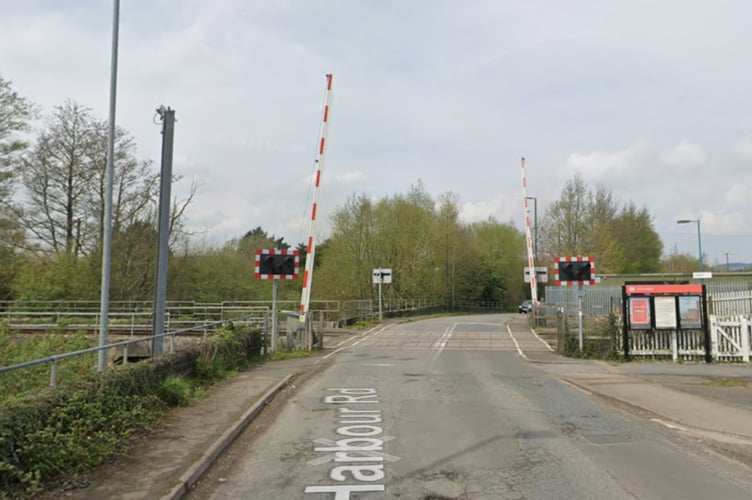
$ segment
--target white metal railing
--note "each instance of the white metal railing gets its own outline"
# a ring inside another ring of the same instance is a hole
[[[165,337],[170,339],[169,353],[175,353],[177,344],[176,339],[179,335],[194,332],[200,333],[202,341],[205,341],[210,331],[227,322],[223,320],[192,326],[184,329],[168,331],[155,335],[141,337],[75,351],[58,354],[7,366],[0,366],[0,374],[45,364],[49,364],[50,370],[50,389],[55,390],[57,386],[57,370],[59,362],[68,359],[102,351],[108,351],[112,349],[123,348],[122,360],[124,364],[128,364],[128,350],[138,344]],[[260,323],[266,325],[269,316],[264,312],[262,319],[255,315],[235,319],[246,323],[255,324]]]
[[[20,332],[39,329],[52,331],[56,329],[75,330],[98,328],[100,316],[99,312],[63,311],[40,312],[34,311],[0,311],[0,323],[4,323],[10,332]],[[148,312],[110,312],[108,316],[110,324],[117,327],[127,329],[132,336],[137,330],[151,329],[151,322],[152,314]],[[169,324],[169,312],[166,316],[166,324]]]
[[[674,361],[696,361],[703,360],[705,356],[705,333],[700,330],[670,330],[642,331],[634,330],[629,332],[629,355],[636,357],[669,357]],[[724,317],[710,315],[709,320],[710,349],[711,357],[714,361],[731,362],[750,362],[751,357],[752,333],[752,317],[748,316]]]
[[[719,316],[725,316],[748,315],[752,314],[752,291],[740,291],[722,292],[710,294],[708,300],[710,308],[710,313]]]

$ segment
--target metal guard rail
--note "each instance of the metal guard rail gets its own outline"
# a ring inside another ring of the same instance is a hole
[[[226,324],[228,321],[216,321],[185,329],[168,332],[126,340],[110,344],[50,356],[16,364],[7,366],[0,366],[0,373],[8,372],[20,369],[28,368],[46,363],[50,363],[50,388],[53,392],[57,386],[57,363],[65,359],[106,350],[123,347],[123,363],[127,365],[128,353],[128,346],[150,340],[167,337],[171,338],[169,354],[175,353],[175,339],[176,335],[202,329],[203,331],[203,338],[205,341],[209,328],[222,324]],[[242,322],[258,318],[251,315],[235,320]]]

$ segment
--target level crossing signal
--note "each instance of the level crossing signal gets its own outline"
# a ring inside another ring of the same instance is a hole
[[[555,282],[557,286],[564,285],[564,286],[579,285],[591,285],[595,283],[595,278],[594,259],[591,257],[558,257],[554,259],[555,261]]]
[[[258,279],[287,279],[294,280],[298,278],[299,272],[299,251],[296,250],[292,251],[276,249],[262,250],[256,250],[255,269],[255,277]]]

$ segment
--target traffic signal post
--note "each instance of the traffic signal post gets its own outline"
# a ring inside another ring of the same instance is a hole
[[[277,310],[278,282],[280,279],[295,280],[299,277],[299,250],[290,251],[283,249],[256,249],[254,275],[256,279],[267,279],[273,281],[272,302],[272,317],[270,351],[275,352],[278,339],[278,317]]]
[[[583,285],[591,285],[595,283],[595,265],[593,257],[586,257],[578,256],[576,257],[555,257],[554,262],[555,285],[560,286],[578,286],[577,294],[578,300],[578,343],[581,354],[584,348],[583,317],[583,299],[586,293]]]

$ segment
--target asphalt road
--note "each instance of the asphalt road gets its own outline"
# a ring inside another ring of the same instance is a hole
[[[385,326],[344,343],[331,367],[296,390],[292,398],[249,437],[237,441],[187,498],[236,499],[330,499],[365,498],[438,499],[619,499],[624,498],[749,499],[752,485],[749,469],[659,425],[614,408],[561,381],[529,360],[545,353],[548,347],[536,339],[517,340],[504,326],[509,314],[438,318]]]

